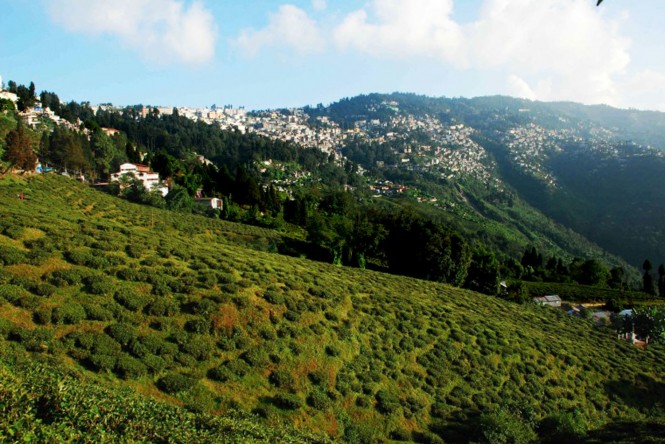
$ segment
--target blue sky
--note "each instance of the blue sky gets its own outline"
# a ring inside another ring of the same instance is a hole
[[[587,103],[607,103],[615,106],[665,110],[665,11],[660,0],[606,0],[597,8],[594,0],[297,0],[290,2],[271,0],[0,0],[0,75],[4,81],[35,82],[38,92],[44,89],[58,93],[61,99],[121,105],[204,106],[229,104],[256,109],[324,103],[363,93],[401,91],[452,97],[504,94],[542,100],[571,100]]]

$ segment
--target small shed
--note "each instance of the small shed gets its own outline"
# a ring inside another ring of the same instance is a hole
[[[555,307],[561,307],[561,299],[559,295],[545,295],[547,296],[534,297],[533,300],[536,303],[541,305],[545,305]]]

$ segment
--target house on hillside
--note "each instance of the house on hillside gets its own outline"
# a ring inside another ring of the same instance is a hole
[[[561,306],[561,298],[557,295],[545,295],[547,296],[535,297],[531,300],[537,304],[560,308]]]
[[[223,210],[223,200],[219,198],[196,198],[195,201],[196,204],[206,208],[219,209],[220,211]]]
[[[161,183],[158,173],[153,172],[148,165],[138,164],[127,163],[120,165],[120,171],[116,173],[111,174],[111,182],[120,182],[120,179],[125,176],[132,176],[142,182],[146,190],[149,191],[157,190],[164,196],[168,195],[169,189]]]

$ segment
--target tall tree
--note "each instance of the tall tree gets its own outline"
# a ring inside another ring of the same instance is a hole
[[[652,266],[651,262],[647,258],[643,264],[643,268],[645,272],[643,276],[643,292],[650,294],[655,295],[656,291],[655,284],[654,286],[653,278],[651,274]]]
[[[661,264],[658,269],[658,276],[659,274],[658,283],[658,288],[659,294],[661,298],[665,298],[665,264]]]
[[[10,161],[10,167],[17,167],[25,171],[34,171],[37,161],[37,157],[32,148],[32,140],[25,127],[19,118],[17,128],[11,131],[7,136],[7,148],[5,154],[6,160]]]

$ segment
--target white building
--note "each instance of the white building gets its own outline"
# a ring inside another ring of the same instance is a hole
[[[121,177],[128,175],[131,175],[142,182],[147,191],[158,190],[163,196],[167,195],[169,191],[167,187],[160,182],[159,174],[151,171],[149,165],[126,163],[121,165],[120,166],[120,171],[111,175],[111,181],[115,182],[119,182]]]

